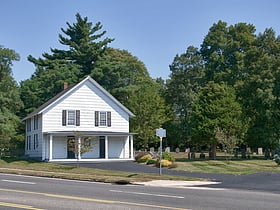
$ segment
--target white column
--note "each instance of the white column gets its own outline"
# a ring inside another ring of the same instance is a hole
[[[82,159],[81,158],[81,137],[78,137],[78,160]]]
[[[53,149],[53,135],[50,135],[49,138],[49,161],[53,159],[52,158],[53,154],[52,155]]]
[[[41,147],[42,160],[43,162],[46,158],[46,156],[45,152],[46,154],[45,147],[45,141],[44,136],[41,136],[42,140],[42,149]]]
[[[108,159],[108,136],[105,136],[105,159]]]
[[[133,146],[133,136],[130,136],[130,158],[133,159],[134,159]]]

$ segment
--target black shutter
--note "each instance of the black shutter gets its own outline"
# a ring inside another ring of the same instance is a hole
[[[76,110],[76,126],[80,126],[80,110]]]
[[[95,126],[99,126],[99,111],[95,111]]]
[[[110,127],[111,127],[111,112],[107,112],[107,126]]]
[[[66,110],[62,110],[62,126],[66,126]]]

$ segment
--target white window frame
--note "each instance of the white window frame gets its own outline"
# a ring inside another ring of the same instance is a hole
[[[102,127],[107,127],[107,112],[105,111],[100,111],[99,114],[99,126]]]
[[[76,124],[76,110],[67,110],[67,115],[65,116],[67,116],[66,120],[66,124],[70,126],[75,126]],[[73,113],[73,119],[70,119],[69,114],[70,112],[71,116]]]

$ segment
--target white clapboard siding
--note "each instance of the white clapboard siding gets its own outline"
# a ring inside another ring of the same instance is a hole
[[[50,106],[44,111],[43,118],[44,121],[43,126],[43,132],[54,131],[99,131],[122,132],[129,132],[129,117],[127,113],[113,102],[110,98],[90,83],[90,82],[86,82],[79,86],[73,91],[66,94]],[[62,110],[80,110],[80,126],[62,126]],[[111,127],[94,127],[94,111],[111,111],[111,120],[112,124]]]
[[[34,129],[34,117],[31,118],[31,129],[30,131],[26,131],[25,142],[25,154],[31,157],[41,157],[42,155],[42,141],[43,137],[42,130],[42,114],[38,115],[38,128],[36,129]],[[30,136],[31,138],[30,148],[27,151],[27,136]],[[38,141],[37,142],[38,144],[39,145],[34,148],[34,135],[37,134]]]

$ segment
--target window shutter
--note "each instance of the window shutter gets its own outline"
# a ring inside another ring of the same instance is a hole
[[[80,126],[80,110],[76,110],[76,126]]]
[[[107,112],[107,126],[110,127],[111,127],[111,112]]]
[[[99,126],[99,111],[95,111],[95,126]]]
[[[66,126],[66,110],[62,110],[62,126]]]

